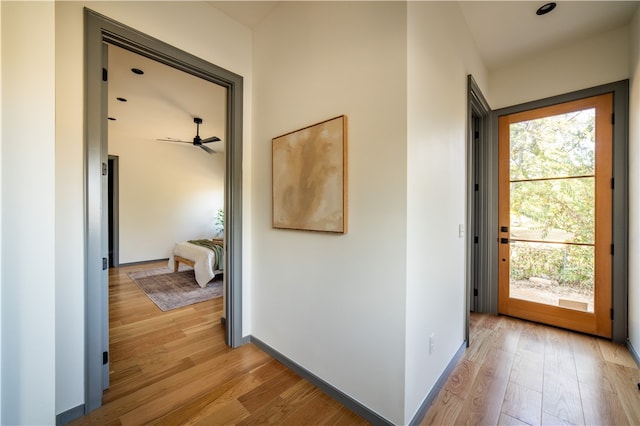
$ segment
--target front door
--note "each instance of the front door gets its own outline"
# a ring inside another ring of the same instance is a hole
[[[612,124],[613,94],[607,94],[499,117],[499,305],[499,313],[605,337],[611,337],[612,215]]]

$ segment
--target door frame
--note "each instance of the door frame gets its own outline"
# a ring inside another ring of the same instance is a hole
[[[113,44],[227,88],[227,138],[225,184],[225,244],[226,248],[225,265],[225,312],[226,343],[233,348],[248,343],[248,338],[243,338],[242,315],[242,230],[243,78],[238,75],[113,20],[85,7],[84,11],[85,31],[85,145],[84,171],[85,253],[84,265],[85,281],[85,414],[101,406],[104,384],[103,371],[103,339],[108,336],[108,325],[104,331],[103,316],[104,295],[102,291],[103,263],[107,236],[104,217],[107,213],[104,205],[102,185],[103,180],[102,169],[107,164],[107,114],[104,96],[102,47],[104,43]]]
[[[492,142],[492,111],[473,77],[468,75],[468,91],[467,198],[467,293],[470,300],[468,308],[478,312],[496,314],[498,309],[497,302],[497,267],[492,260],[498,258],[497,247],[494,243],[497,239],[497,202],[498,198],[497,145]],[[474,118],[477,122],[478,136],[474,134]],[[473,293],[477,288],[477,295]]]
[[[493,146],[491,142],[491,108],[472,75],[467,76],[467,171],[466,196],[467,202],[466,221],[467,225],[465,283],[465,292],[467,301],[465,310],[466,320],[466,342],[470,345],[470,311],[489,313],[497,313],[497,298],[492,299],[491,294],[497,294],[497,269],[493,267],[492,258],[497,258],[497,247],[491,242],[496,240],[492,234],[497,227],[497,216],[491,211],[492,201],[498,195],[494,192],[497,187],[497,172],[493,183],[493,172],[498,166],[492,164],[494,157],[491,152]],[[496,287],[494,292],[489,290],[492,284]]]
[[[628,238],[628,121],[628,102],[629,80],[624,80],[612,83],[499,109],[492,112],[492,143],[495,151],[494,162],[497,174],[498,130],[498,117],[580,99],[609,93],[613,93],[613,170],[614,182],[612,214],[613,228],[612,293],[612,341],[625,344],[628,332],[627,328],[628,318],[627,304],[628,294]],[[497,247],[497,237],[493,240],[496,247],[494,259],[489,259],[496,269],[498,264]],[[497,302],[498,298],[496,274],[496,287],[489,287],[489,291],[496,293],[490,296]],[[493,206],[497,220],[497,196]],[[496,234],[498,230],[496,225],[494,230]],[[495,182],[497,192],[497,178]]]

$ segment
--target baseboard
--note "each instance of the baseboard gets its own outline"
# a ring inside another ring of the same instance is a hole
[[[83,404],[78,406],[61,413],[56,416],[56,426],[62,426],[71,422],[72,421],[84,416],[85,412],[85,405]]]
[[[250,336],[250,341],[271,356],[314,385],[346,407],[374,425],[380,425],[391,426],[393,424],[357,401],[325,381],[304,368],[254,336]]]
[[[433,402],[442,388],[449,376],[463,356],[467,348],[467,342],[465,340],[459,348],[453,358],[452,358],[443,372],[440,376],[431,390],[424,400],[420,407],[417,411],[413,418],[409,423],[409,425],[419,425]]]
[[[627,342],[627,347],[635,361],[639,368],[640,368],[640,356],[631,343],[630,340],[627,339],[626,344]]]
[[[135,266],[142,265],[164,261],[168,262],[169,258],[163,258],[159,259],[149,260],[133,262],[125,263],[121,263],[116,267],[122,267]]]

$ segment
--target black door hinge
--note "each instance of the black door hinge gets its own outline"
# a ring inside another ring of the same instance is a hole
[[[612,307],[610,310],[610,319],[613,320],[614,318],[614,310]]]
[[[611,189],[614,189],[614,182],[615,184],[614,178],[611,178]]]
[[[106,82],[108,78],[107,76],[108,76],[107,70],[108,69],[104,68],[102,70],[102,81]]]
[[[478,296],[478,289],[474,289],[474,293],[473,291],[474,296]]]
[[[614,125],[615,123],[615,113],[612,113],[611,118],[611,124]]]
[[[102,175],[105,176],[108,174],[108,168],[107,164],[103,162],[102,165]]]
[[[103,270],[107,270],[108,268],[108,261],[106,257],[103,257],[102,260],[102,268]]]
[[[474,131],[474,137],[476,140],[479,139],[479,131]]]
[[[479,237],[478,236],[474,236],[474,243],[476,243],[476,245],[479,241]]]
[[[109,358],[108,353],[109,352],[105,351],[103,353],[103,365],[105,365],[109,362]]]
[[[610,254],[613,255],[614,255],[614,244],[611,244],[610,247]]]
[[[476,183],[474,186],[474,190],[477,191],[479,191],[479,184]]]

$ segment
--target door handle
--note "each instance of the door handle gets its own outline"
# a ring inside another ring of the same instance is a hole
[[[507,244],[509,243],[509,239],[507,238],[500,238],[500,243],[503,244]]]
[[[505,226],[501,226],[500,231],[501,232],[508,232],[508,227]]]

